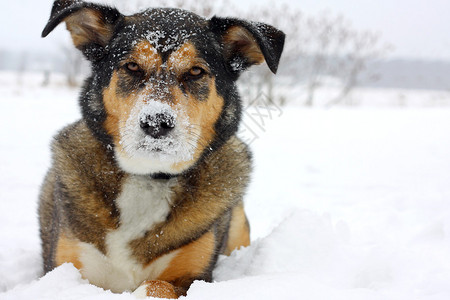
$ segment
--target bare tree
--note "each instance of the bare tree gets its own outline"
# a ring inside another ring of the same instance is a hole
[[[127,3],[128,8],[134,11],[145,9],[149,7],[174,7],[183,9],[191,11],[199,15],[206,17],[211,17],[215,14],[225,11],[233,11],[237,10],[236,8],[224,0],[209,1],[189,0],[135,0],[137,1]]]
[[[63,44],[65,45],[61,45],[62,52],[64,53],[64,58],[65,62],[64,66],[64,70],[66,77],[66,82],[70,87],[74,87],[78,85],[77,78],[82,74],[83,68],[86,62],[82,55],[80,51],[73,47],[73,45],[67,45]]]
[[[329,106],[341,103],[349,94],[354,87],[358,86],[361,73],[365,71],[368,63],[381,57],[390,51],[390,46],[386,44],[382,45],[380,43],[380,35],[370,31],[351,31],[351,50],[344,56],[340,57],[341,62],[338,65],[334,74],[341,79],[342,85],[340,92],[335,98],[330,100],[326,105]],[[370,76],[373,78],[375,77],[372,73]]]
[[[2,49],[0,49],[0,70],[6,69],[7,65],[6,63],[8,58],[8,54],[6,50]]]
[[[23,51],[20,55],[19,66],[18,64],[17,74],[17,78],[19,86],[21,86],[23,83],[24,76],[26,71],[27,71],[28,61],[28,56],[27,52]]]
[[[341,15],[334,15],[329,12],[324,12],[315,17],[309,17],[306,21],[304,29],[300,34],[310,35],[306,40],[310,41],[301,47],[308,48],[300,58],[307,62],[303,71],[306,73],[307,98],[304,105],[311,106],[314,104],[316,90],[321,87],[323,79],[330,76],[339,80],[340,84],[336,97],[328,102],[328,106],[339,103],[358,85],[359,79],[366,67],[367,63],[382,56],[388,51],[389,47],[381,41],[380,35],[371,31],[363,31],[354,29],[348,21]]]
[[[50,83],[50,78],[51,72],[49,68],[46,68],[43,72],[43,76],[44,78],[41,85],[44,87],[48,86]]]

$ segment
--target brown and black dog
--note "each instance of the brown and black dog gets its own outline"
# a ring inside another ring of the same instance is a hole
[[[52,143],[53,161],[41,189],[39,213],[45,273],[66,262],[72,263],[90,283],[114,292],[135,291],[135,295],[174,298],[184,295],[194,280],[212,281],[212,272],[219,254],[228,254],[238,247],[249,245],[249,228],[242,203],[251,170],[251,155],[245,144],[235,136],[241,116],[241,102],[235,85],[239,75],[250,66],[266,62],[271,71],[276,72],[284,44],[284,34],[270,25],[236,19],[215,17],[207,19],[183,10],[161,8],[148,10],[126,17],[112,7],[72,0],[56,0],[49,21],[42,34],[46,37],[60,22],[64,21],[75,45],[92,64],[92,73],[85,82],[80,97],[82,119],[60,131]]]

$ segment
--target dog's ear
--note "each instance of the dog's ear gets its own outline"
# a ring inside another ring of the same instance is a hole
[[[97,60],[104,56],[106,46],[109,42],[114,32],[115,25],[124,17],[116,9],[106,6],[74,0],[56,0],[53,5],[50,18],[42,33],[42,37],[46,37],[61,21],[66,21],[66,26],[71,35],[75,47],[82,51],[85,56],[90,60]]]
[[[265,61],[272,72],[276,73],[281,55],[283,50],[285,39],[285,34],[272,26],[263,23],[253,22],[248,22],[243,20],[231,18],[225,18],[213,17],[210,21],[210,26],[211,30],[220,36],[224,49],[224,55],[232,72],[239,73],[252,65],[261,63]]]

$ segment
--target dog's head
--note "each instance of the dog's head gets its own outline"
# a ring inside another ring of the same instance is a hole
[[[163,8],[151,9],[129,16],[124,16],[112,7],[72,0],[58,0],[54,3],[49,22],[41,35],[46,36],[61,22],[65,21],[74,44],[92,64],[92,75],[86,82],[80,99],[84,118],[91,130],[109,149],[113,149],[118,163],[126,171],[139,174],[153,174],[157,173],[178,174],[190,168],[203,156],[219,147],[231,137],[237,130],[241,114],[241,105],[235,83],[240,73],[252,65],[266,61],[272,72],[276,72],[284,43],[284,34],[273,27],[265,24],[234,19],[213,17],[209,20],[184,10]]]

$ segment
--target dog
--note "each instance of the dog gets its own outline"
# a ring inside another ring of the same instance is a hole
[[[234,249],[250,245],[249,224],[244,211],[243,198],[250,179],[252,156],[247,146],[236,136],[243,108],[235,85],[239,75],[250,66],[265,62],[272,72],[276,73],[286,37],[283,32],[269,25],[232,18],[213,17],[209,20],[182,9],[157,8],[126,16],[113,7],[75,0],[56,0],[53,5],[49,20],[41,35],[45,38],[60,22],[65,22],[74,44],[91,63],[92,72],[83,85],[79,99],[82,115],[80,120],[62,129],[52,141],[52,164],[44,180],[39,197],[39,218],[44,274],[64,263],[72,263],[90,283],[115,293],[132,292],[139,297],[177,298],[185,294],[194,280],[212,281],[212,271],[220,254],[230,254]]]

